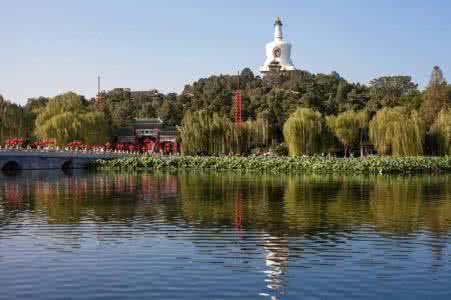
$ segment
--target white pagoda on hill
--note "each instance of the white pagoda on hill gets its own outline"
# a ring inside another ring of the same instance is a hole
[[[274,34],[274,40],[266,45],[266,60],[264,64],[260,69],[261,73],[266,73],[272,71],[280,71],[284,72],[289,71],[294,71],[295,69],[290,57],[291,53],[291,44],[283,40],[282,27],[283,25],[280,17],[277,17],[274,25],[275,29]]]

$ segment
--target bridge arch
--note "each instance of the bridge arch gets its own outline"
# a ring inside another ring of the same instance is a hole
[[[71,160],[66,160],[66,162],[65,160],[61,166],[61,169],[64,170],[73,169],[74,165],[73,166],[73,161]]]
[[[1,170],[7,172],[13,171],[17,171],[22,169],[22,167],[17,161],[13,160],[8,160],[1,168]]]

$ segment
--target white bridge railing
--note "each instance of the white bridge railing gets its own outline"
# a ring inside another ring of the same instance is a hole
[[[112,151],[104,150],[84,150],[50,149],[34,149],[12,148],[0,148],[0,155],[3,154],[13,155],[18,154],[18,155],[35,154],[43,154],[47,156],[52,154],[56,154],[59,156],[65,155],[72,156],[87,156],[110,157],[136,156],[140,156],[144,154],[138,152],[122,151],[116,150]]]

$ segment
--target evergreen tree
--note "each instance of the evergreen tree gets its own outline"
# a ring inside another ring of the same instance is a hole
[[[131,91],[128,89],[117,88],[109,92],[105,96],[105,103],[110,116],[111,116],[111,122],[113,127],[124,127],[128,125],[129,121],[135,119],[136,107],[131,96]]]
[[[417,90],[418,85],[412,82],[411,76],[382,76],[384,77],[377,78],[370,81],[370,99],[378,109],[382,107],[392,107],[399,106],[401,97],[413,92]]]
[[[432,72],[430,81],[423,98],[423,102],[421,108],[422,114],[428,128],[432,125],[438,113],[449,106],[450,102],[447,83],[439,66],[435,66]]]
[[[178,117],[180,115],[177,108],[173,102],[167,99],[165,99],[162,104],[160,108],[159,107],[158,115],[162,120],[164,123],[164,125],[174,126],[178,124],[179,124],[180,120]]]

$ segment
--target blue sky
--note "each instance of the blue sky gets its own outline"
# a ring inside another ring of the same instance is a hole
[[[264,45],[272,39],[274,18],[278,15],[283,18],[285,38],[293,44],[292,56],[296,67],[316,73],[329,73],[334,70],[350,81],[366,83],[373,78],[384,75],[407,74],[422,86],[426,84],[433,66],[438,64],[451,82],[451,1],[439,0],[380,1],[274,0],[227,0],[174,0],[170,1],[136,0],[79,0],[75,1],[47,0],[34,1],[18,0],[0,0],[0,93],[17,103],[24,103],[28,97],[52,96],[71,90],[90,97],[96,94],[97,75],[102,76],[102,88],[127,87],[137,90],[159,89],[165,92],[180,92],[185,84],[208,75],[234,73],[248,65],[256,74],[259,66],[264,62]]]

